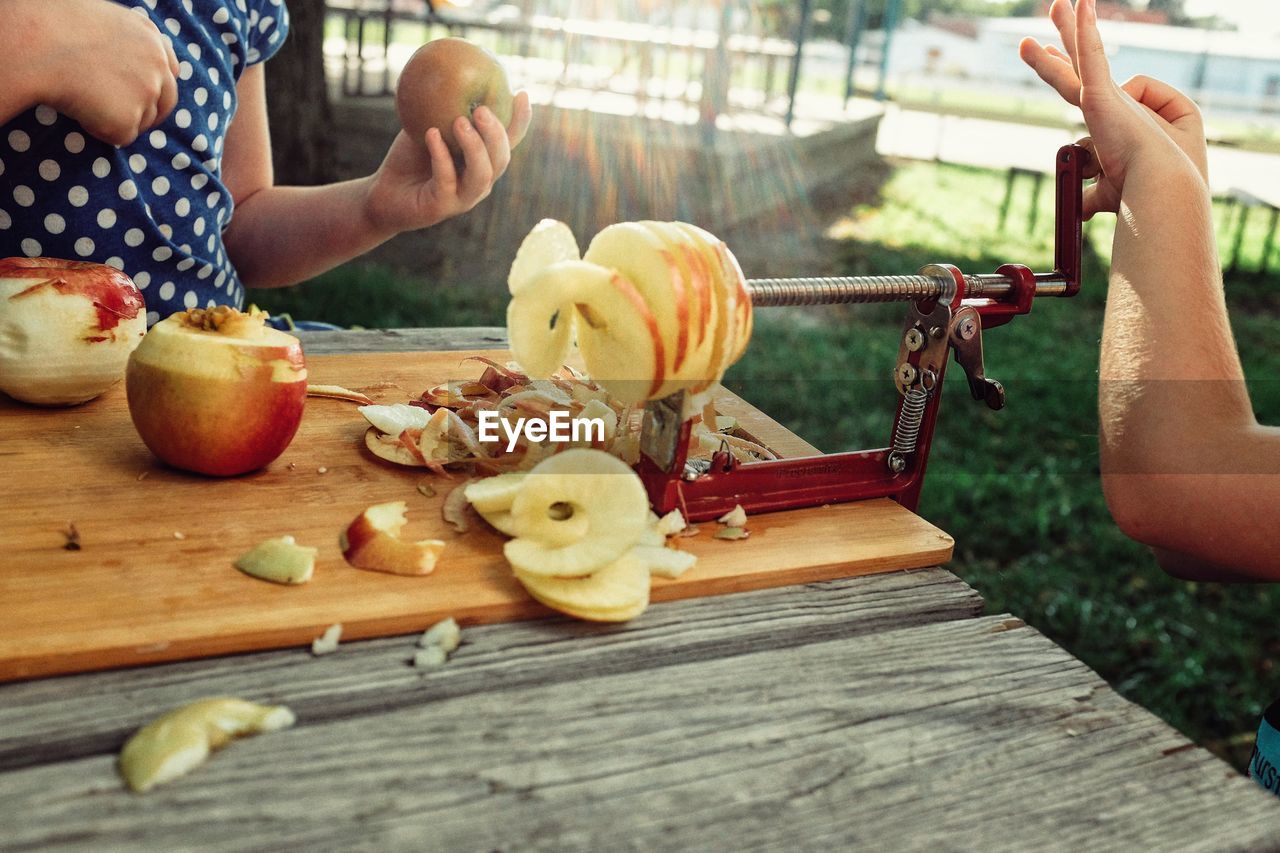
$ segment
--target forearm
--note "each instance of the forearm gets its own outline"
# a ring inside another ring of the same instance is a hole
[[[1195,445],[1197,435],[1225,431],[1239,434],[1255,424],[1226,310],[1207,190],[1186,160],[1171,169],[1167,164],[1132,170],[1126,179],[1124,198],[1117,221],[1100,362],[1100,406],[1104,461],[1112,471],[1157,470]]]
[[[36,104],[40,98],[31,52],[8,49],[0,52],[0,124],[4,124]],[[21,0],[0,0],[0,32],[4,33],[8,45],[38,45],[42,43],[43,33],[38,18],[28,13],[31,5]]]
[[[1190,168],[1167,168],[1133,169],[1127,177],[1116,233],[1101,355],[1099,402],[1103,483],[1115,519],[1129,535],[1158,549],[1162,564],[1181,575],[1197,569],[1201,576],[1223,580],[1276,577],[1280,572],[1269,538],[1280,502],[1280,433],[1256,424],[1228,319],[1212,226],[1210,201],[1203,184]]]
[[[375,223],[368,214],[367,201],[371,178],[315,187],[265,187],[237,203],[231,224],[223,234],[228,253],[246,287],[262,288],[287,286],[320,274],[375,247],[393,236],[395,232]]]

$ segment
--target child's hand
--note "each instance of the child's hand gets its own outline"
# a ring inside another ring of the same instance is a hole
[[[1119,86],[1111,79],[1109,66],[1097,27],[1095,0],[1079,0],[1073,12],[1069,0],[1054,0],[1049,13],[1061,36],[1066,53],[1052,46],[1042,46],[1033,39],[1024,39],[1020,45],[1020,57],[1068,102],[1081,108],[1092,139],[1084,144],[1091,144],[1101,171],[1097,183],[1086,188],[1083,201],[1085,219],[1097,212],[1117,212],[1123,191],[1126,173],[1137,161],[1155,163],[1163,170],[1188,161],[1207,183],[1207,154],[1202,119],[1195,103],[1168,84],[1140,75]]]
[[[45,103],[80,122],[86,132],[110,144],[125,145],[166,117],[176,105],[179,64],[169,41],[146,16],[106,0],[9,0],[3,18],[35,41],[19,55],[12,50],[14,41],[8,40],[10,60],[3,62],[0,81],[7,85],[26,85],[33,103]],[[22,66],[11,61],[16,55]]]
[[[367,216],[377,231],[395,233],[428,227],[469,210],[489,195],[493,186],[509,165],[512,151],[524,137],[531,119],[531,109],[527,94],[521,91],[515,98],[510,126],[505,129],[491,110],[483,106],[475,110],[472,122],[463,117],[455,119],[454,134],[463,150],[463,167],[459,172],[438,130],[433,128],[427,132],[425,152],[422,140],[412,140],[401,130],[372,180],[366,205]]]

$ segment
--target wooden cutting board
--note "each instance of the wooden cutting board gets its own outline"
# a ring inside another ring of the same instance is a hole
[[[86,406],[48,411],[0,399],[0,489],[0,681],[305,644],[339,621],[345,640],[416,632],[449,615],[466,624],[532,618],[549,612],[525,594],[500,554],[503,538],[477,520],[468,534],[458,535],[442,520],[440,505],[452,484],[420,470],[400,468],[373,458],[361,443],[366,424],[353,403],[312,397],[292,447],[266,470],[238,478],[212,479],[168,469],[152,457],[132,428],[123,391],[119,386]],[[755,516],[749,521],[750,539],[734,542],[713,539],[714,523],[679,545],[699,556],[698,566],[676,581],[654,579],[655,602],[942,564],[951,557],[952,538],[888,499]],[[482,367],[459,352],[319,356],[309,357],[310,381],[362,390],[379,403],[404,402],[440,381],[477,377]],[[450,541],[434,574],[409,579],[356,570],[345,564],[337,544],[340,531],[369,504],[406,499],[410,508],[406,536]],[[235,558],[261,540],[286,534],[320,549],[315,575],[307,585],[286,588],[247,577],[231,567]],[[812,448],[736,397],[719,404],[751,433],[785,456],[813,453]],[[65,532],[74,523],[81,550],[67,550]],[[431,481],[439,496],[426,498],[415,487]]]

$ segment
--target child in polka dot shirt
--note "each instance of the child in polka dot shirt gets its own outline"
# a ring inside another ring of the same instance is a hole
[[[80,258],[107,264],[129,273],[145,296],[150,324],[177,310],[221,304],[244,305],[245,287],[278,287],[302,281],[360,254],[403,231],[427,227],[468,210],[488,195],[530,124],[528,96],[519,93],[512,122],[507,128],[485,107],[453,127],[465,155],[458,169],[435,128],[419,141],[398,133],[378,171],[366,178],[319,187],[284,187],[273,184],[263,64],[281,47],[289,26],[284,0],[3,0],[0,4],[0,32],[25,49],[0,52],[0,256]]]

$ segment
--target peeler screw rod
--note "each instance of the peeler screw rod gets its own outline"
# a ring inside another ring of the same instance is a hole
[[[885,276],[775,278],[749,280],[747,284],[753,305],[760,307],[771,307],[909,301],[940,296],[951,283],[940,277],[921,275],[893,275]],[[966,295],[971,296],[1000,296],[1011,290],[1012,282],[1002,275],[975,275],[966,277]]]

